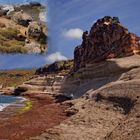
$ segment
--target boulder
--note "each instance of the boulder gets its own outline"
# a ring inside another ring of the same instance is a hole
[[[22,25],[27,27],[32,20],[32,17],[26,13],[21,10],[22,11],[16,12],[15,12],[12,18],[13,20],[14,21],[18,24]]]
[[[76,47],[74,53],[74,69],[77,70],[82,67],[84,67],[86,63],[91,62],[98,62],[107,59],[111,58],[128,56],[132,55],[135,53],[139,53],[140,51],[140,45],[139,43],[140,37],[134,34],[129,32],[128,29],[121,25],[118,17],[114,17],[106,16],[104,18],[98,19],[96,23],[92,26],[90,32],[87,31],[83,33],[83,38],[82,36],[83,41],[82,44]]]
[[[0,8],[0,16],[6,16],[9,10],[4,10]]]
[[[35,38],[39,38],[43,32],[43,30],[41,24],[35,21],[33,22],[32,22],[29,24],[27,33],[29,38],[31,37]]]

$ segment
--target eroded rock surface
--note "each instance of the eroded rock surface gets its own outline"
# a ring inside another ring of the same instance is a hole
[[[98,20],[97,21],[91,28],[90,32],[87,31],[83,33],[83,41],[81,45],[77,47],[76,48],[74,52],[74,66],[75,70],[79,70],[78,69],[85,66],[85,64],[91,61],[98,62],[109,58],[113,58],[120,57],[129,56],[139,52],[140,48],[140,44],[139,43],[140,37],[134,34],[129,32],[127,28],[126,28],[122,25],[117,17],[115,17],[105,16],[105,17]]]
[[[139,120],[140,112],[140,93],[139,95],[140,87],[140,79],[139,75],[140,65],[140,55],[133,55],[135,56],[114,59],[110,59],[105,62],[95,63],[91,64],[87,64],[86,68],[80,70],[83,73],[79,74],[75,73],[75,79],[70,78],[67,84],[67,90],[73,90],[74,95],[79,96],[79,93],[84,93],[84,96],[71,102],[75,105],[70,110],[76,110],[77,113],[72,116],[68,119],[63,122],[59,125],[51,129],[47,130],[38,137],[30,138],[32,140],[69,140],[67,139],[76,140],[127,140],[125,139],[134,140],[139,140],[140,134],[139,135],[140,127],[140,118]],[[80,82],[74,80],[78,78]],[[70,85],[70,80],[71,82],[72,85]],[[104,63],[106,66],[105,68]]]

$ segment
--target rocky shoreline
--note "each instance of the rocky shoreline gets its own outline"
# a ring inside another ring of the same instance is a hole
[[[139,37],[131,33],[124,27],[120,23],[119,19],[116,17],[109,17],[107,16],[97,21],[93,26],[89,34],[86,32],[83,33],[83,41],[81,45],[75,49],[74,57],[74,61],[68,61],[56,62],[50,65],[46,65],[36,70],[36,76],[26,81],[14,89],[13,95],[27,97],[32,102],[32,106],[31,110],[15,116],[5,122],[0,122],[0,138],[11,140],[23,140],[139,140],[140,136],[140,61],[140,57],[139,53],[140,49]],[[115,30],[111,29],[115,26]]]
[[[24,110],[21,108],[16,107],[12,106],[7,107],[4,112],[0,112],[0,139],[2,139],[13,140],[13,136],[14,138],[14,140],[22,140],[28,139],[31,137],[33,137],[39,135],[45,131],[47,129],[54,127],[54,126],[59,124],[68,117],[66,112],[65,112],[67,108],[69,108],[70,107],[66,104],[56,103],[55,99],[53,97],[46,95],[37,93],[35,94],[27,94],[23,97],[26,98],[30,101],[32,107]]]

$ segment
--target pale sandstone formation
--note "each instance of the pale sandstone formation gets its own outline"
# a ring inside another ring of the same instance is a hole
[[[51,92],[58,95],[60,94],[69,97],[73,98],[75,100],[63,102],[65,104],[70,104],[72,107],[66,111],[68,116],[72,116],[66,120],[59,125],[51,129],[47,130],[39,136],[29,139],[32,140],[139,140],[140,136],[140,75],[140,55],[136,55],[139,51],[139,37],[131,33],[124,27],[120,23],[118,17],[110,17],[106,16],[95,23],[92,28],[88,35],[88,32],[84,32],[83,37],[83,41],[80,47],[76,47],[74,54],[74,72],[70,74],[63,78],[62,82],[57,83],[55,77],[52,86],[58,87],[58,90],[53,90],[57,92]],[[46,79],[46,82],[49,83],[49,80]],[[46,89],[50,89],[47,86]]]
[[[78,75],[76,73],[76,78],[80,79],[81,83],[79,83],[79,87],[74,89],[74,85],[67,87],[67,90],[71,90],[73,87],[73,93],[78,97],[84,94],[84,96],[72,101],[74,105],[70,110],[77,112],[77,113],[69,118],[59,125],[51,129],[47,130],[38,137],[30,138],[32,140],[128,140],[126,139],[133,140],[139,140],[140,134],[139,132],[140,130],[140,78],[139,74],[140,72],[140,56],[134,54],[134,56],[122,58],[114,59],[110,59],[104,62],[101,62],[97,64],[93,63],[94,64],[87,64],[86,68],[82,69],[82,73]],[[75,81],[74,76],[73,78],[69,78],[68,83],[69,84]],[[106,67],[103,65],[106,64]]]

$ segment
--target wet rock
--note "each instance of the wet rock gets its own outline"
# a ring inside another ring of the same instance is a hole
[[[13,95],[19,95],[24,92],[28,90],[26,87],[17,87],[14,91]]]

